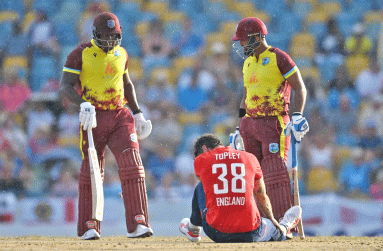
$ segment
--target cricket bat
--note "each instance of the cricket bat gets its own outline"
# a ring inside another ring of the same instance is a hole
[[[300,206],[299,186],[298,183],[298,167],[297,152],[296,145],[297,143],[295,138],[293,134],[291,135],[292,155],[292,171],[293,189],[294,205],[296,205]],[[304,239],[305,237],[303,226],[302,219],[298,222],[297,229],[298,227],[298,232],[301,239]]]
[[[104,200],[103,186],[99,164],[96,150],[94,146],[93,136],[92,129],[87,130],[89,147],[88,150],[90,170],[91,181],[92,193],[92,219],[96,220],[101,221],[103,220]]]

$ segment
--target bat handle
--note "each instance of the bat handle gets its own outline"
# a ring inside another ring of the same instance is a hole
[[[94,142],[93,138],[92,129],[89,129],[88,131],[87,129],[88,141],[89,148],[94,148]]]
[[[292,167],[295,168],[296,168],[298,163],[297,162],[297,152],[296,145],[297,143],[295,138],[293,134],[291,134],[291,139],[292,155]]]

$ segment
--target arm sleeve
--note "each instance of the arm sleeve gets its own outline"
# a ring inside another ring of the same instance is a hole
[[[295,63],[287,53],[281,50],[277,49],[275,49],[275,53],[277,58],[277,64],[280,71],[284,78],[286,79],[295,73],[298,69]]]
[[[79,46],[70,53],[67,58],[66,62],[64,66],[63,71],[69,72],[77,74],[80,74],[82,67],[82,55],[83,47]]]

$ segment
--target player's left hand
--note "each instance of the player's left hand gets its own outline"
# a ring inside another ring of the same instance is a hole
[[[149,136],[152,130],[152,125],[150,120],[145,120],[144,116],[143,115],[141,111],[140,113],[133,115],[134,119],[135,119],[136,129],[137,136],[138,140],[144,139]]]
[[[229,146],[234,149],[242,151],[244,150],[244,147],[243,140],[239,132],[239,127],[236,127],[236,129],[235,133],[230,133],[229,142]]]
[[[293,134],[293,135],[298,143],[299,143],[304,136],[309,130],[309,126],[307,120],[299,113],[294,113],[292,116],[290,123],[286,126],[285,133],[286,136],[290,136],[292,132]]]

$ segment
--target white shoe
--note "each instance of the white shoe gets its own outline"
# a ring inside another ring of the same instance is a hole
[[[190,219],[188,218],[184,218],[181,222],[179,227],[179,231],[185,235],[189,240],[193,242],[197,242],[201,240],[201,227],[195,226],[192,229],[190,226]]]
[[[90,229],[84,233],[85,234],[81,236],[81,239],[86,240],[96,240],[100,238],[100,234],[94,229]]]
[[[142,238],[149,237],[153,235],[153,230],[149,227],[147,227],[141,224],[138,224],[136,229],[135,231],[131,233],[127,233],[127,237],[130,238]]]
[[[281,225],[285,226],[287,230],[287,233],[298,224],[298,223],[301,218],[302,210],[300,206],[294,206],[287,210],[280,224]]]

